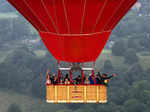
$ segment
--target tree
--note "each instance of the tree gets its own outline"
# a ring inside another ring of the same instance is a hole
[[[136,81],[142,80],[144,78],[143,74],[144,72],[142,68],[139,63],[136,63],[130,66],[129,67],[128,72],[127,70],[124,74],[124,79],[126,80],[126,84],[127,82],[130,86],[131,85]]]
[[[12,104],[8,107],[8,108],[7,112],[22,112],[21,108],[15,103],[14,103]]]
[[[123,56],[125,51],[126,51],[125,44],[126,43],[122,40],[116,42],[115,43],[112,48],[112,54],[116,56]]]
[[[136,51],[133,49],[128,49],[124,54],[124,59],[125,57],[124,63],[129,64],[133,64],[138,62],[138,59],[139,61],[137,54],[136,56]]]
[[[137,100],[135,99],[129,99],[131,100],[127,100],[124,104],[125,110],[128,112],[144,112],[146,109],[146,105],[145,105]]]

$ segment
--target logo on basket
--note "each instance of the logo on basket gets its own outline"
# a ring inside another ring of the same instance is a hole
[[[72,93],[82,93],[82,91],[72,91]]]
[[[71,98],[81,98],[81,96],[74,96]]]

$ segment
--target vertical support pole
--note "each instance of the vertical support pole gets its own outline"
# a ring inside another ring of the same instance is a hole
[[[83,75],[83,70],[81,70],[82,81],[81,84],[84,84],[84,79],[83,81],[84,75],[83,77],[84,73]]]
[[[58,68],[58,85],[60,82],[60,74],[61,72]]]
[[[60,81],[60,70],[59,69],[60,63],[59,59],[57,62],[58,70],[58,85]]]
[[[87,86],[85,84],[84,87],[84,103],[87,103],[87,91],[86,90]]]
[[[66,88],[67,86],[67,103],[70,103],[70,87],[72,87],[67,85]]]
[[[70,69],[69,73],[70,77],[70,84],[72,84],[72,71]]]
[[[53,86],[55,87],[55,101],[56,105],[58,102],[57,96],[58,98],[57,93],[57,86]]]
[[[99,86],[95,86],[97,87],[97,103],[99,103]]]

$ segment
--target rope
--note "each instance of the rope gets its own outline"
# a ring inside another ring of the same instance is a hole
[[[99,13],[99,14],[96,20],[96,24],[95,22],[93,29],[92,27],[92,31],[93,33],[101,17],[106,5],[108,2],[108,0],[105,0],[104,4],[100,12]]]
[[[64,10],[66,20],[68,33],[71,33],[70,30],[69,22],[67,16],[67,12],[65,4],[65,2],[66,1],[62,0],[62,2]]]
[[[116,13],[120,8],[122,4],[125,0],[122,0],[119,5],[116,9],[113,14],[108,21],[107,24],[105,24],[102,30],[103,32],[105,28],[114,16]]]
[[[110,27],[112,30],[113,25],[117,23],[114,22]],[[129,6],[135,2],[137,1],[135,0],[135,1],[130,3]],[[129,8],[130,7],[126,7],[125,10]],[[120,15],[119,18],[121,17]],[[132,1],[133,0],[131,0],[131,1]]]
[[[31,21],[33,22],[30,24],[34,23],[35,26],[40,30],[40,27],[32,21],[31,17],[30,19],[29,16],[27,16],[27,20],[28,18],[30,22]],[[16,6],[18,6],[16,7],[20,10],[18,11],[22,10],[20,6],[19,8],[19,5],[15,4],[17,3],[12,1],[14,0],[10,1]]]
[[[39,21],[45,29],[47,31],[49,31],[47,28],[40,19],[37,18],[39,18],[33,10],[26,1],[27,0],[23,0],[24,2],[33,14]]]
[[[85,17],[85,12],[86,8],[87,0],[83,0],[85,1],[84,4],[83,14],[81,23],[81,27],[80,34],[82,34],[83,30],[84,19]]]
[[[95,60],[93,63],[93,67],[92,74],[94,78],[94,84],[96,84],[96,80],[95,73]]]
[[[44,2],[42,1],[44,0],[41,0],[42,5],[44,8],[44,9],[46,12],[50,20],[51,21],[54,28],[55,29],[57,34],[59,34],[59,32],[57,26],[56,27],[55,23],[52,18],[50,14],[49,13],[49,12],[46,7]]]

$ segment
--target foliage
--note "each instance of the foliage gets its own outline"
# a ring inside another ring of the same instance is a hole
[[[120,41],[116,41],[112,48],[112,54],[116,56],[123,56],[125,51],[126,51],[125,42],[122,40],[118,40]]]
[[[136,51],[133,49],[128,49],[124,54],[124,58],[125,58],[124,62],[127,64],[132,64],[137,63],[139,59],[137,55],[136,56]]]
[[[20,108],[17,104],[14,103],[12,104],[8,107],[8,111],[6,112],[22,112]]]

